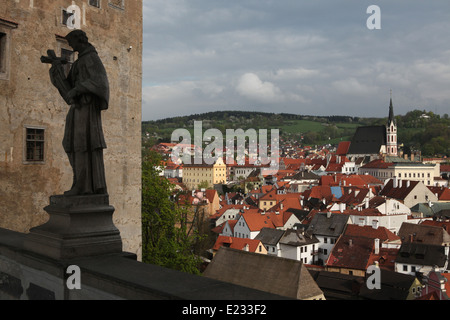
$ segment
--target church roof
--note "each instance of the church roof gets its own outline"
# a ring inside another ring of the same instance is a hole
[[[358,127],[352,140],[350,146],[348,150],[348,154],[378,154],[382,146],[386,144],[386,128],[385,124],[380,126],[366,126]]]

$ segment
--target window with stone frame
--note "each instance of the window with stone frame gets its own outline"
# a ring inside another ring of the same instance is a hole
[[[68,62],[64,64],[63,63],[64,72],[65,70],[65,75],[68,76],[70,69],[72,65],[75,60],[75,53],[71,47],[69,46],[68,41],[63,37],[58,35],[54,35],[56,36],[57,46],[56,50],[57,56],[59,51],[59,56],[66,61]]]
[[[69,19],[76,13],[72,12],[69,12],[65,8],[61,9],[61,22],[62,24],[67,26],[68,24]]]
[[[14,22],[6,20],[0,18],[0,80],[8,80],[10,72],[10,62],[11,40],[12,36],[11,35],[11,30],[17,28],[18,24]]]
[[[125,8],[125,0],[107,0],[109,1],[109,5],[115,8],[121,9],[124,10]]]
[[[92,6],[99,8],[100,8],[100,0],[89,0],[89,5]]]
[[[72,50],[67,49],[65,48],[61,48],[61,58],[68,62],[64,64],[63,65],[63,66],[66,77],[68,76],[69,72],[74,61],[75,52]]]
[[[26,132],[25,143],[25,161],[28,163],[35,163],[44,161],[45,137],[45,129],[39,128],[29,127],[25,128]]]
[[[0,32],[0,73],[6,73],[6,57],[7,51],[6,47],[7,43],[7,37],[6,33],[2,32]]]

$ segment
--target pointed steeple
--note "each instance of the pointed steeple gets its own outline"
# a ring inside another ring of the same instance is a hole
[[[389,117],[388,122],[386,128],[386,154],[389,156],[397,156],[398,152],[397,139],[397,129],[396,122],[394,116],[393,106],[392,99],[392,89],[390,95]]]
[[[392,99],[392,90],[390,90],[390,98],[389,115],[388,124],[394,123],[395,125],[395,120],[394,115]]]

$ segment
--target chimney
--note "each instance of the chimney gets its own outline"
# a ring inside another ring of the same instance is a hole
[[[379,225],[379,221],[378,220],[374,220],[373,219],[372,224],[373,229],[378,229]]]
[[[369,199],[367,196],[365,199],[365,209],[368,209],[369,207]]]
[[[349,239],[349,247],[352,247],[353,243],[352,239]]]
[[[398,180],[396,176],[393,178],[393,187],[396,188],[398,187]]]
[[[380,251],[380,239],[376,238],[375,240],[374,238],[374,253],[378,255]]]
[[[406,188],[409,188],[410,186],[410,180],[407,180],[406,183]]]
[[[341,203],[343,202],[339,203],[339,210],[342,214],[345,209],[345,203]]]
[[[328,210],[326,214],[328,219],[329,218],[331,217],[331,212],[329,211]]]

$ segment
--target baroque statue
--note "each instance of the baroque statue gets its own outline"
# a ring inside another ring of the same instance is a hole
[[[58,90],[63,99],[70,107],[66,118],[64,136],[62,143],[73,171],[73,183],[71,189],[63,193],[67,196],[94,194],[107,194],[107,189],[103,156],[103,151],[106,147],[105,139],[102,128],[101,111],[108,109],[109,101],[109,84],[105,68],[94,46],[89,43],[86,33],[81,30],[72,30],[65,38],[74,51],[78,53],[78,57],[71,67],[67,77],[65,73],[63,65],[68,62],[61,58],[58,58],[53,50],[47,50],[48,56],[41,56],[41,62],[52,64],[49,72],[51,82]]]

